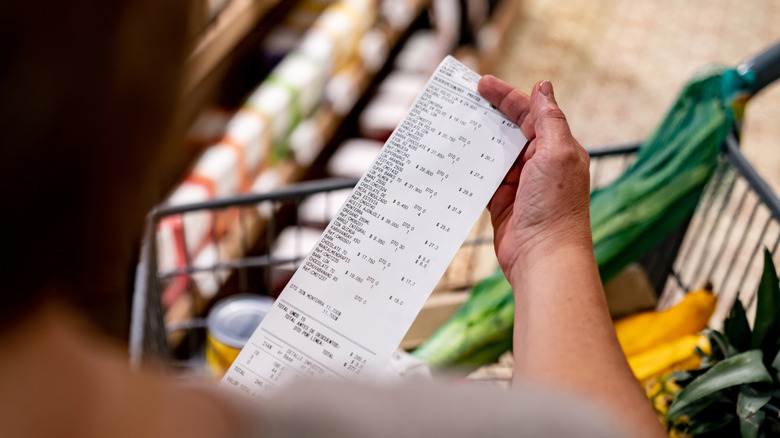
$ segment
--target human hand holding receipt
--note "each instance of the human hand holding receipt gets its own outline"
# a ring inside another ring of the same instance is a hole
[[[355,189],[288,284],[224,377],[221,384],[253,396],[260,396],[290,379],[312,376],[338,381],[359,376],[375,376],[381,372],[484,208],[527,143],[520,129],[476,91],[480,76],[448,56],[439,66]]]

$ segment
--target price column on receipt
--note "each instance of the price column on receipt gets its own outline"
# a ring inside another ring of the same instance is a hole
[[[258,397],[288,380],[308,376],[338,380],[381,373],[389,359],[526,142],[520,130],[476,92],[479,75],[448,56],[439,66],[371,166],[290,281],[222,380],[221,384]]]

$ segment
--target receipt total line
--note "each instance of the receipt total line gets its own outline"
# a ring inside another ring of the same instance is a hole
[[[317,318],[314,317],[305,312],[298,307],[292,304],[285,300],[281,300],[279,301],[296,310],[305,316],[311,319],[345,339],[369,353],[376,356],[376,353],[364,346],[334,329]]]

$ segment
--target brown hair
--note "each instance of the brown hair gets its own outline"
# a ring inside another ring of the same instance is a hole
[[[143,215],[160,198],[159,173],[178,143],[169,141],[178,97],[180,75],[188,46],[185,1],[142,0],[108,1],[71,0],[64,2],[4,2],[0,10],[0,212],[0,323],[8,323],[52,293],[81,306],[117,334],[126,331],[130,277],[143,225]]]

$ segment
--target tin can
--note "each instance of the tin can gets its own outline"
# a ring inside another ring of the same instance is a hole
[[[266,296],[252,295],[236,295],[219,301],[209,312],[207,318],[207,338],[205,352],[207,367],[217,380],[221,378],[236,358],[241,350],[274,303],[274,299]]]

